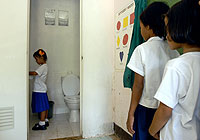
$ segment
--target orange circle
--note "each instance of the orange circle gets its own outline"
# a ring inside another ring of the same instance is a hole
[[[128,34],[125,34],[123,38],[123,45],[126,45],[128,42]]]
[[[120,30],[121,26],[121,22],[119,21],[118,20],[117,26],[117,30]]]

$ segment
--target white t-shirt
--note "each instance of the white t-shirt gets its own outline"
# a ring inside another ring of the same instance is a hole
[[[181,56],[168,62],[165,69],[162,82],[155,96],[159,101],[173,109],[172,116],[163,128],[160,133],[160,140],[200,140],[200,52],[190,52],[184,54]]]
[[[48,70],[48,68],[47,64],[44,64],[40,66],[35,72],[37,72],[38,75],[35,76],[34,87],[33,91],[36,92],[46,93],[47,89],[46,82]]]
[[[139,104],[149,108],[157,108],[158,106],[158,102],[154,97],[155,94],[161,82],[164,69],[165,66],[168,61],[169,60],[175,58],[179,56],[179,52],[170,49],[166,41],[165,41],[159,37],[151,37],[148,41],[140,45],[135,49],[127,66],[136,73],[144,77],[144,86],[142,95]]]

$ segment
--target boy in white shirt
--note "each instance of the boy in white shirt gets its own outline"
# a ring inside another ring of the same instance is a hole
[[[183,48],[183,55],[179,57],[168,62],[165,68],[163,79],[159,88],[155,96],[155,98],[159,100],[160,104],[156,112],[149,130],[150,133],[154,138],[162,140],[200,140],[200,38],[198,35],[200,32],[200,4],[199,0],[183,0],[179,2],[170,9],[165,18],[165,22],[167,29],[167,39],[171,49]]]
[[[158,101],[153,98],[160,84],[162,77],[165,65],[169,60],[178,56],[179,56],[178,52],[170,49],[167,43],[163,38],[165,37],[165,33],[164,29],[165,29],[164,19],[162,18],[163,14],[166,14],[169,8],[167,5],[161,2],[155,2],[148,6],[145,10],[140,17],[140,22],[141,32],[142,36],[146,42],[140,45],[135,49],[127,66],[135,72],[135,76],[134,83],[132,91],[132,96],[129,111],[127,122],[127,128],[129,132],[133,134],[133,140],[148,140],[155,139],[148,134],[148,129],[151,123],[154,114],[158,106]]]

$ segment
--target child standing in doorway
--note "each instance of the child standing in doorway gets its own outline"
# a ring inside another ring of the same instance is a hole
[[[48,67],[46,63],[47,59],[47,55],[45,51],[41,49],[38,49],[33,55],[36,61],[36,63],[40,65],[38,69],[34,71],[30,71],[29,74],[30,75],[35,76],[34,87],[32,95],[32,112],[35,113],[40,113],[41,117],[39,123],[35,124],[35,126],[31,129],[34,130],[46,130],[49,125],[49,122],[47,118],[48,114],[49,105],[47,93],[47,87],[46,82],[48,70]]]
[[[141,34],[143,38],[146,42],[140,45],[135,49],[127,66],[133,71],[135,72],[135,77],[133,86],[132,90],[132,94],[130,106],[128,115],[127,124],[127,128],[130,133],[133,134],[133,140],[153,140],[154,138],[148,133],[148,129],[151,123],[154,114],[158,106],[158,101],[153,98],[161,82],[162,77],[165,65],[169,60],[179,56],[179,52],[170,49],[166,41],[164,40],[165,36],[165,26],[164,22],[163,15],[166,14],[169,9],[167,5],[161,2],[154,2],[146,8],[140,16],[140,20]]]
[[[159,88],[156,93],[155,98],[159,100],[160,104],[156,112],[151,125],[149,129],[149,133],[153,136],[158,139],[160,134],[160,140],[200,140],[200,35],[199,37],[200,29],[200,0],[183,0],[171,8],[167,14],[165,18],[165,22],[167,30],[167,39],[171,49],[183,48],[183,55],[175,59],[168,62],[165,68],[163,79]]]

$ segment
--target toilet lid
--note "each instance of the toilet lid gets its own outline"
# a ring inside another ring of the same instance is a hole
[[[77,76],[76,76],[72,74],[70,75],[69,75],[63,78],[62,85],[64,95],[69,96],[78,95],[80,91],[80,81]]]

